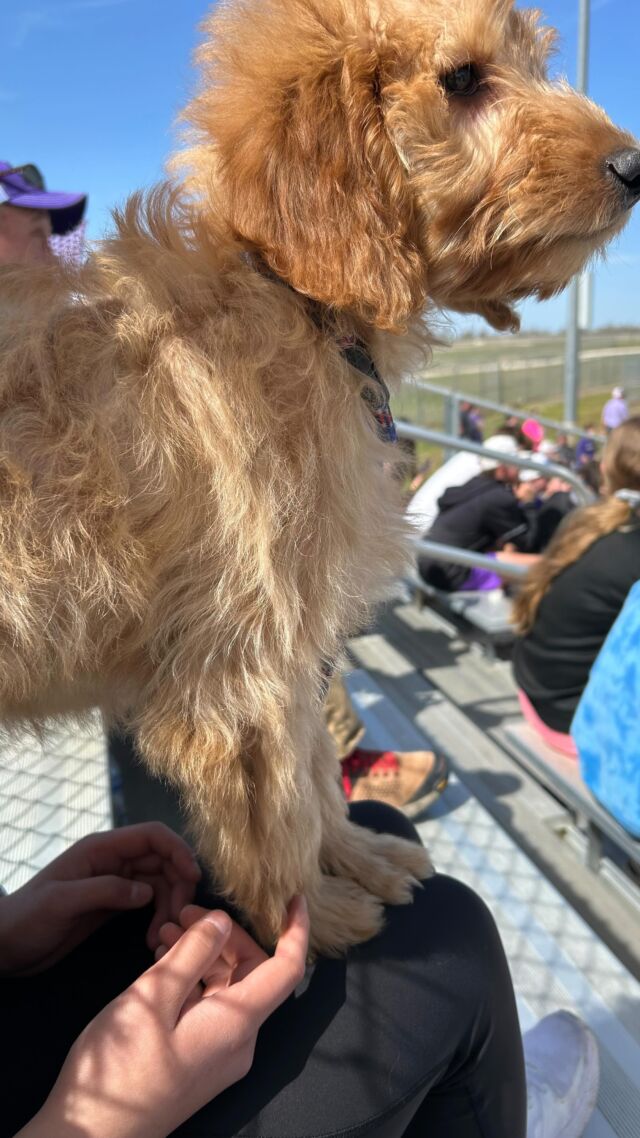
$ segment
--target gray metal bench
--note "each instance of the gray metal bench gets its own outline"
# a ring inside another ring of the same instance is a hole
[[[593,871],[597,871],[601,862],[603,842],[605,836],[631,859],[640,865],[640,841],[631,836],[596,799],[582,780],[577,762],[550,749],[529,725],[524,722],[505,726],[503,732],[505,740],[517,761],[548,789],[559,797],[575,815],[587,839],[586,848],[586,862]]]
[[[511,645],[515,636],[511,618],[512,602],[501,590],[448,592],[436,589],[414,578],[412,584],[416,601],[420,605],[428,604],[445,615],[452,615],[463,621],[479,634],[486,645],[492,648]]]

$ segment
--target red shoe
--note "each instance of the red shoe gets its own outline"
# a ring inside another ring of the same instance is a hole
[[[448,782],[448,766],[443,756],[424,751],[402,753],[367,750],[357,748],[341,762],[342,782],[346,798],[350,803],[367,799],[385,802],[401,810],[409,817],[414,817],[426,810],[441,794]]]

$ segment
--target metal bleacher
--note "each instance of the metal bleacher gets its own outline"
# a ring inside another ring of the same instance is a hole
[[[497,591],[481,593],[461,592],[448,593],[428,586],[413,572],[408,583],[418,601],[432,604],[435,608],[460,618],[475,629],[490,652],[512,643],[514,636],[511,621],[511,605],[509,599]],[[516,581],[523,578],[525,570],[519,566],[489,559],[482,554],[435,542],[423,537],[415,543],[416,552],[425,553],[430,559],[462,565],[483,567],[503,577],[505,581]],[[399,420],[396,425],[400,438],[442,445],[448,452],[459,450],[498,461],[504,461],[504,453],[483,445]],[[592,493],[574,472],[550,462],[541,463],[539,458],[532,454],[510,456],[509,462],[521,469],[533,469],[543,478],[561,477],[572,486],[576,500],[581,504],[587,504],[594,500]]]
[[[542,784],[569,806],[581,821],[586,840],[584,853],[589,868],[598,872],[606,839],[640,867],[640,841],[627,832],[606,809],[600,805],[583,782],[575,761],[564,757],[546,746],[529,725],[523,722],[507,725],[504,732],[506,741],[512,750],[516,760],[532,773]]]
[[[511,615],[512,611],[511,600],[501,590],[475,591],[471,590],[451,593],[447,593],[419,581],[411,581],[411,587],[417,604],[421,607],[426,604],[452,617],[457,617],[475,629],[481,642],[491,651],[513,644],[515,636]]]

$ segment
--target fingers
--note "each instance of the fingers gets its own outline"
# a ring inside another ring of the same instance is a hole
[[[155,952],[156,959],[161,959],[169,949],[173,947],[183,935],[185,930],[181,926],[171,922],[166,922],[159,930],[159,944]]]
[[[173,917],[171,902],[171,892],[173,887],[162,877],[154,877],[152,881],[154,893],[154,913],[147,930],[146,937],[147,947],[153,952],[159,943],[159,930],[162,925]]]
[[[231,933],[231,919],[220,910],[209,912],[182,935],[175,943],[136,983],[139,988],[167,1018],[172,1025],[176,1024],[186,1000],[192,997],[194,988],[218,959]]]
[[[81,880],[61,883],[57,890],[57,905],[71,915],[77,915],[104,910],[126,910],[140,908],[148,904],[153,896],[153,888],[149,883],[131,880],[114,875],[104,875]]]
[[[173,921],[178,922],[182,911],[192,902],[195,890],[195,885],[191,882],[180,880],[172,884],[169,903],[169,916]]]
[[[182,838],[160,822],[149,822],[92,835],[84,839],[69,851],[67,856],[76,851],[88,860],[91,875],[118,872],[122,864],[157,857],[171,864],[179,875],[195,883],[200,879],[201,873],[193,852]]]
[[[232,980],[234,984],[239,982],[259,965],[263,963],[269,959],[268,955],[244,929],[233,921],[230,937],[223,951],[224,958],[232,970]],[[189,914],[198,907],[190,905],[181,913],[181,924],[186,915],[187,922],[190,918]]]
[[[289,905],[287,926],[280,938],[274,956],[267,959],[247,975],[235,991],[242,990],[243,1005],[255,1018],[256,1026],[261,1025],[272,1013],[294,990],[304,977],[309,935],[309,919],[305,897],[299,896]]]
[[[232,922],[229,938],[225,944],[221,954],[229,978],[228,983],[238,983],[256,967],[269,959],[267,955],[248,933],[235,922]],[[173,946],[183,933],[187,929],[207,914],[208,910],[198,905],[188,905],[181,910],[179,923],[169,922],[160,927],[158,935],[161,943],[168,948]],[[211,973],[202,979],[211,980]]]

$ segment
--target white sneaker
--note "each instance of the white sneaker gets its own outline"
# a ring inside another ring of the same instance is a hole
[[[597,1097],[599,1081],[599,1056],[597,1042],[592,1032],[582,1021],[568,1011],[559,1011],[544,1018],[523,1036],[527,1089],[527,1138],[580,1138],[593,1112]]]

